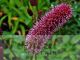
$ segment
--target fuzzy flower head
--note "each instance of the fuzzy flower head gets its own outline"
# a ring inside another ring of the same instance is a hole
[[[32,29],[31,29],[26,37],[26,42],[25,40],[26,47],[28,50],[29,51],[34,54],[36,54],[40,52],[44,46],[45,44],[50,38],[54,32],[55,32],[67,22],[72,16],[72,10],[70,6],[67,4],[63,3],[61,4],[56,6],[49,11],[50,12],[44,13],[46,14],[42,17],[41,18],[38,22],[36,22]]]

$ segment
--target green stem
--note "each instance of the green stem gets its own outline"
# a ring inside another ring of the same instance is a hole
[[[33,56],[32,60],[36,60],[36,54],[33,54]]]

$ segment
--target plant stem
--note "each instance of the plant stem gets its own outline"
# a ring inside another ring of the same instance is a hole
[[[36,54],[33,54],[33,56],[32,60],[36,60]]]

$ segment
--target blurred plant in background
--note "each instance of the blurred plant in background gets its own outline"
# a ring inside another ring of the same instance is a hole
[[[40,53],[36,55],[36,60],[54,60],[52,59],[57,60],[80,60],[80,35],[53,35],[53,36],[48,42]],[[13,37],[13,35],[9,35],[5,36],[4,35],[0,37],[0,39],[4,39],[2,41],[4,49],[4,60],[32,60],[33,59],[32,54],[31,54],[27,51],[26,50],[24,46],[25,37],[23,36],[14,35]]]
[[[80,59],[79,55],[80,56],[79,52],[80,48],[80,43],[78,43],[76,44],[77,41],[80,41],[79,37],[80,37],[80,36],[77,37],[78,36],[73,37],[75,36],[69,36],[71,37],[69,40],[68,36],[64,38],[65,34],[68,35],[75,35],[80,34],[80,0],[44,0],[46,1],[42,0],[37,0],[34,2],[33,1],[35,0],[0,0],[0,36],[1,34],[0,39],[2,41],[4,49],[4,60],[31,60],[32,58],[31,54],[27,53],[24,47],[24,43],[25,37],[24,37],[28,32],[31,27],[32,29],[33,24],[45,14],[45,12],[46,12],[56,5],[60,4],[61,3],[65,2],[71,5],[73,9],[73,16],[69,22],[68,20],[68,23],[63,26],[64,27],[60,29],[54,34],[57,35],[64,35],[62,40],[62,38],[61,38],[54,40],[56,39],[52,39],[48,41],[48,42],[41,53],[39,55],[38,54],[36,59],[39,60],[54,60],[52,59],[57,60],[80,60]],[[33,4],[32,5],[30,1],[32,1]],[[54,38],[56,37],[54,36],[53,36]],[[36,4],[33,3],[35,3],[36,1]],[[20,36],[17,36],[18,35]],[[59,42],[56,42],[57,41]],[[51,45],[52,44],[54,45]]]

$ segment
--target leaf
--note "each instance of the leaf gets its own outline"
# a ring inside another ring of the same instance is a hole
[[[80,41],[80,35],[74,35],[74,36],[71,41],[71,42],[75,44],[76,43],[79,41]]]
[[[63,43],[67,43],[70,39],[71,35],[63,35]]]
[[[16,20],[14,23],[14,27],[13,25],[11,33],[13,34],[17,31],[19,24],[19,20]]]
[[[25,36],[26,31],[25,33],[25,29],[24,26],[20,25],[21,31],[23,36],[24,34]]]
[[[11,26],[11,13],[9,13],[8,16],[8,22],[10,28]]]
[[[3,20],[8,16],[3,16],[0,20],[0,27],[1,27]]]
[[[18,43],[22,43],[25,39],[25,36],[21,35],[13,35],[14,42]]]

